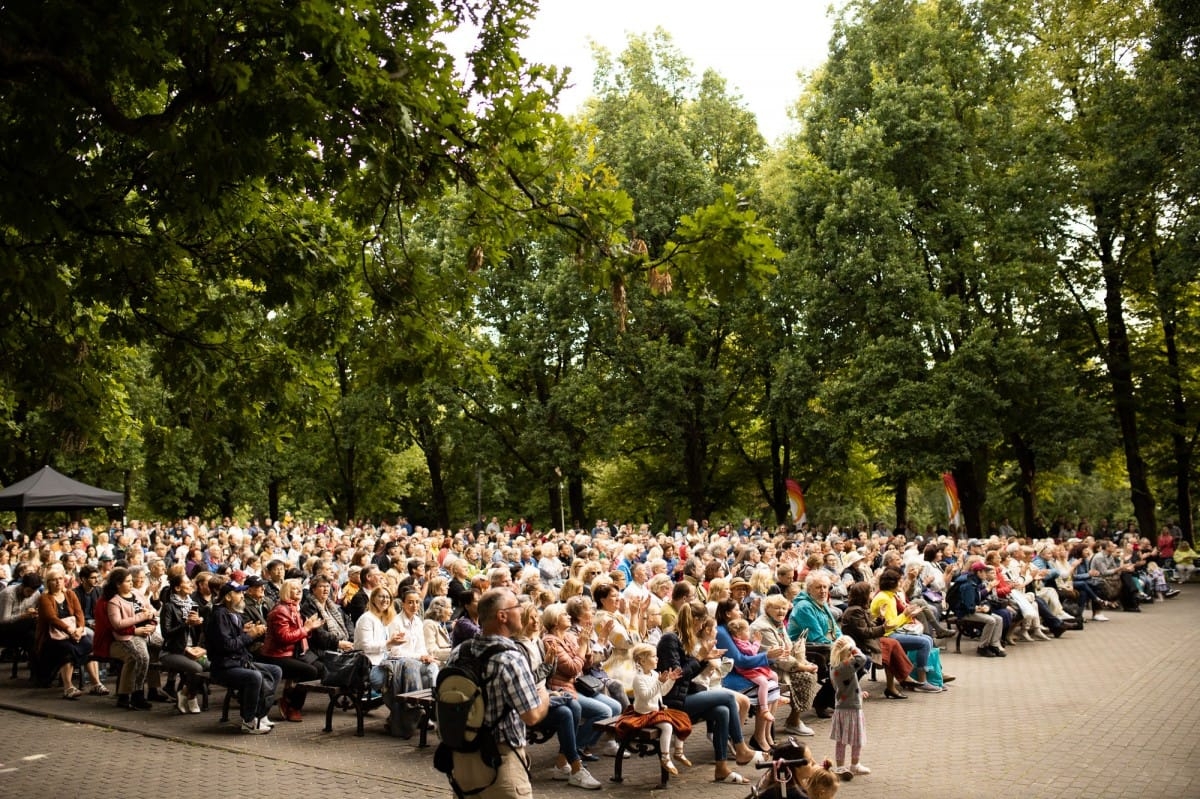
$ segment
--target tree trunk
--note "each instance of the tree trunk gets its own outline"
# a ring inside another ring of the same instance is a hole
[[[896,519],[896,529],[898,530],[907,528],[908,493],[909,479],[907,475],[901,475],[896,478],[894,489],[894,500]]]
[[[584,487],[582,475],[572,473],[568,477],[568,487],[569,509],[567,524],[570,529],[577,529],[582,528],[585,516],[584,509]]]
[[[1158,303],[1168,368],[1169,396],[1171,407],[1171,435],[1178,521],[1183,537],[1190,542],[1194,540],[1192,503],[1190,492],[1192,477],[1192,461],[1194,453],[1194,438],[1189,435],[1189,421],[1188,404],[1183,391],[1177,339],[1177,328],[1173,312],[1173,304],[1166,299],[1175,297],[1159,278]],[[1157,530],[1143,531],[1154,540]],[[1158,274],[1159,261],[1155,258],[1153,263]]]
[[[1135,517],[1143,534],[1156,536],[1155,503],[1149,485],[1146,463],[1141,455],[1137,419],[1137,401],[1133,379],[1131,348],[1123,313],[1123,277],[1113,251],[1113,229],[1101,204],[1096,201],[1094,211],[1105,290],[1105,309],[1107,332],[1106,360],[1113,397],[1114,409],[1120,428]]]
[[[436,436],[427,434],[431,432],[427,427],[426,420],[422,419],[418,425],[421,430],[421,437],[420,446],[424,454],[431,481],[430,509],[436,522],[442,529],[447,530],[451,529],[448,498],[444,478],[443,459]]]
[[[1036,492],[1036,455],[1032,449],[1018,433],[1012,433],[1010,439],[1018,464],[1020,472],[1018,486],[1018,493],[1022,501],[1023,519],[1023,529],[1028,535],[1033,530],[1037,513]]]
[[[984,526],[982,522],[982,512],[986,497],[986,482],[988,458],[986,450],[982,448],[976,452],[974,460],[957,462],[952,470],[957,487],[967,538],[982,538]]]

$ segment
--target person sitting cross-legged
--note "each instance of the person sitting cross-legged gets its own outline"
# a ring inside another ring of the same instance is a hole
[[[282,677],[282,671],[277,665],[255,662],[248,649],[253,640],[250,622],[244,622],[242,614],[244,585],[230,581],[222,584],[217,592],[218,602],[214,607],[206,629],[206,650],[211,662],[212,681],[240,693],[241,703],[241,732],[249,734],[265,734],[275,725],[266,717],[274,701],[275,690]]]

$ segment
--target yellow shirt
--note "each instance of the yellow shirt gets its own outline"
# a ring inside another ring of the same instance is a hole
[[[886,631],[889,635],[912,620],[909,616],[898,612],[896,597],[893,591],[879,591],[872,600],[870,607],[870,613],[873,618],[883,617]]]

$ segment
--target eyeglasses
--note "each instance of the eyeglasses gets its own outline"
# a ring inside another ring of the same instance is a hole
[[[521,608],[520,602],[516,604],[512,605],[498,609],[498,610],[502,611],[506,611]]]

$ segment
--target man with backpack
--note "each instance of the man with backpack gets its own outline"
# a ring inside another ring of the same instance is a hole
[[[471,745],[454,748],[447,745],[448,729],[441,730],[443,744],[438,753],[439,761],[449,751],[453,763],[438,762],[439,770],[448,771],[456,796],[478,796],[482,799],[505,799],[532,797],[525,746],[527,726],[536,725],[544,719],[551,703],[546,687],[535,678],[525,654],[510,638],[521,630],[522,612],[516,596],[509,588],[495,588],[484,593],[477,604],[481,635],[456,647],[449,656],[444,671],[453,674],[457,665],[479,666],[484,707],[483,724],[476,741],[474,734],[470,735]],[[447,721],[439,715],[439,727]]]
[[[983,625],[978,654],[984,657],[1005,657],[1006,653],[1000,644],[1003,628],[1003,618],[990,612],[990,607],[986,602],[987,590],[982,577],[985,572],[993,569],[981,560],[976,560],[970,564],[968,572],[958,576],[952,584],[948,603],[960,621],[978,622]]]

